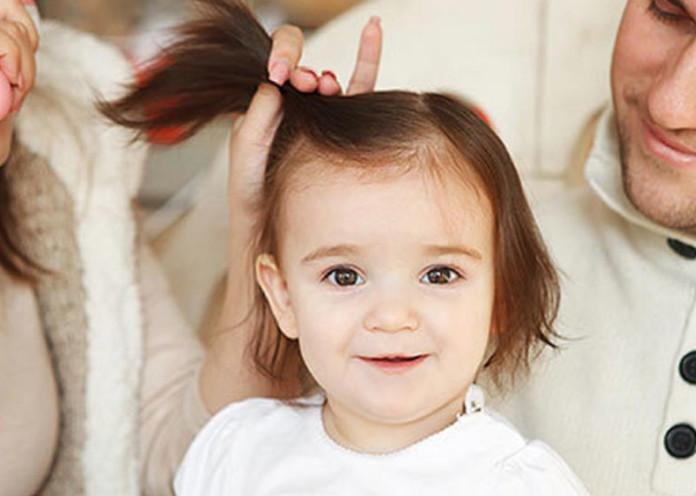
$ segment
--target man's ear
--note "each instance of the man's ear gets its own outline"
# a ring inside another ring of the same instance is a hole
[[[297,339],[298,335],[296,327],[296,319],[290,303],[289,294],[287,288],[287,284],[281,273],[273,256],[269,254],[260,254],[256,260],[255,267],[256,279],[264,294],[279,327],[285,336],[291,339]]]

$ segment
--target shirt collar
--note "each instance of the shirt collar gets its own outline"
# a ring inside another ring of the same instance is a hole
[[[622,178],[619,144],[615,122],[615,116],[612,109],[608,109],[601,117],[598,126],[593,147],[586,164],[585,177],[592,188],[608,207],[630,222],[654,233],[669,238],[673,238],[690,245],[696,245],[696,235],[691,235],[662,226],[649,219],[636,209],[625,194]]]

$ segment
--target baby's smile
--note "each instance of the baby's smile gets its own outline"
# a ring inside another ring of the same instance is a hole
[[[416,368],[429,358],[430,354],[417,354],[415,355],[393,355],[371,356],[358,356],[360,360],[388,374],[400,374],[408,372]]]

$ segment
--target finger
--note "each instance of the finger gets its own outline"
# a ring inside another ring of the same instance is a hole
[[[287,25],[283,25],[272,34],[272,46],[268,64],[269,80],[279,85],[283,85],[290,77],[291,72],[297,65],[300,59],[304,42],[304,36],[301,30],[295,26]]]
[[[239,138],[239,144],[247,144],[254,147],[269,147],[282,114],[282,99],[279,90],[271,84],[261,84],[257,90],[249,106],[248,110],[242,119],[237,119],[233,128],[234,136]]]
[[[337,80],[335,75],[330,71],[324,71],[319,78],[318,83],[318,87],[317,89],[320,94],[329,96],[332,95],[340,95],[342,91],[340,85]]]
[[[346,92],[349,95],[373,91],[375,86],[381,54],[382,40],[382,32],[379,17],[372,17],[362,31],[356,66]]]
[[[236,134],[243,123],[244,121],[244,114],[231,114],[233,115],[232,128],[232,134]]]
[[[273,138],[282,118],[282,99],[279,89],[271,84],[261,84],[258,89],[244,117],[235,122],[229,143],[229,181],[228,186],[229,194],[228,199],[235,202],[236,206],[249,207],[253,212],[258,206],[257,202],[262,189],[265,167]]]
[[[34,0],[15,0],[11,1],[5,0],[3,7],[0,11],[0,18],[20,24],[23,33],[29,41],[29,45],[34,53],[37,50],[39,42],[38,29],[26,8],[36,8]]]
[[[304,68],[299,68],[291,72],[290,81],[292,86],[301,91],[310,93],[316,91],[318,86],[318,77],[316,73],[310,69]]]
[[[25,37],[18,40],[20,45],[20,71],[15,90],[15,97],[12,111],[16,112],[19,111],[26,97],[34,85],[36,69],[34,54],[29,38]]]
[[[0,21],[0,68],[11,84],[17,86],[21,67],[21,48],[19,40],[10,34],[11,27],[16,23],[5,21]]]

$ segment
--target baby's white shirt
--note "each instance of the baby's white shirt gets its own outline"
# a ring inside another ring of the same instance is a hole
[[[589,495],[583,486],[561,458],[540,441],[526,442],[518,432],[494,412],[481,410],[461,415],[451,426],[413,445],[393,453],[378,455],[360,453],[346,449],[332,440],[324,430],[321,411],[324,397],[317,397],[290,403],[268,399],[251,399],[230,405],[214,416],[198,435],[188,451],[175,480],[175,491],[178,496],[294,496],[431,495],[562,496]]]

